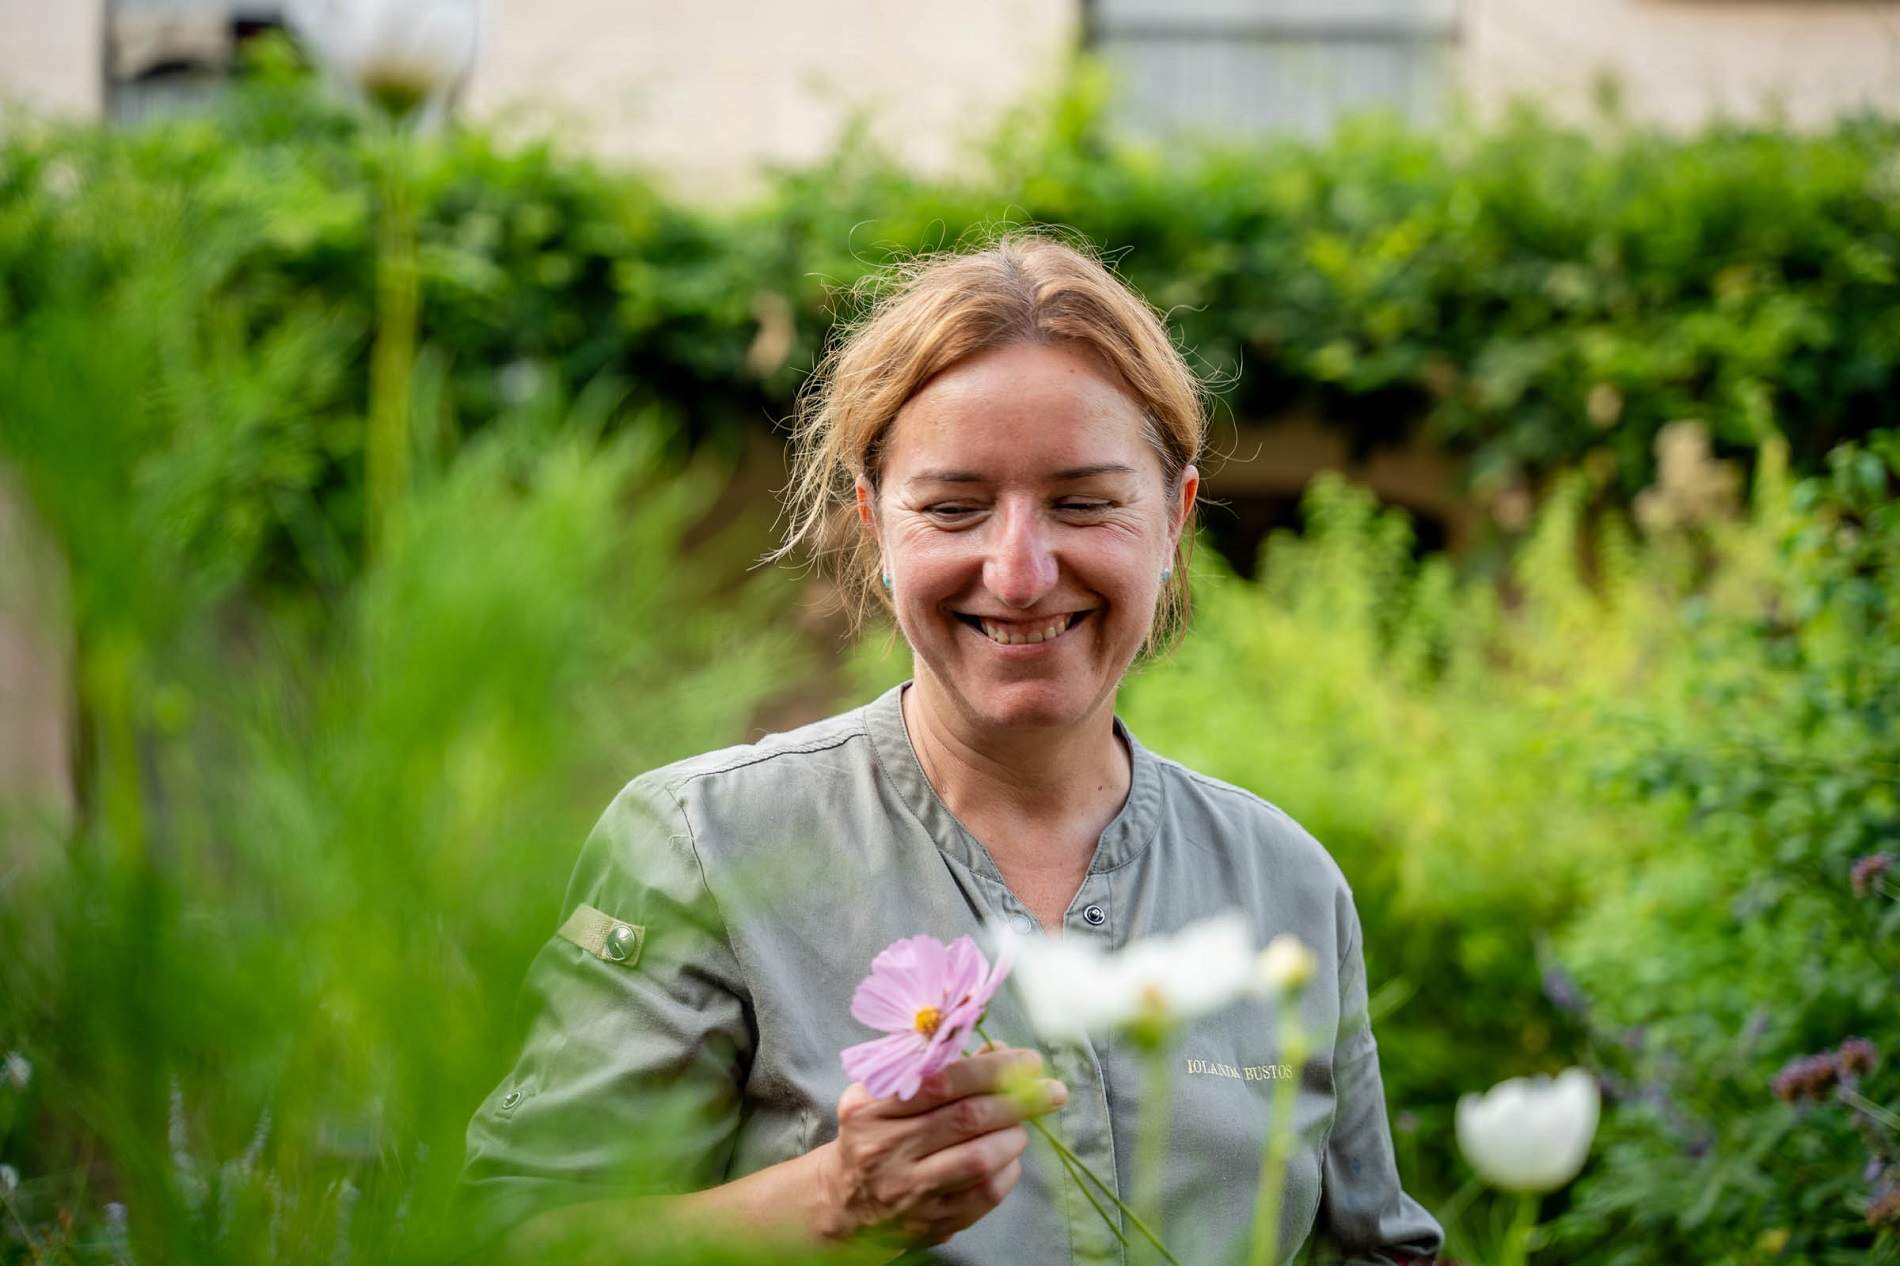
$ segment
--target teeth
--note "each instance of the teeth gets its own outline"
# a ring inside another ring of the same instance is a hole
[[[983,631],[994,641],[1004,645],[1034,644],[1053,639],[1065,631],[1069,624],[1069,616],[1055,619],[1043,627],[1025,630],[1014,629],[996,625],[986,621],[981,622]]]

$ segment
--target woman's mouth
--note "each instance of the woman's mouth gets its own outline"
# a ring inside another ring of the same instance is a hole
[[[1016,645],[1039,644],[1056,640],[1089,615],[1091,611],[1077,611],[1040,619],[1024,620],[999,620],[962,613],[955,613],[958,619],[999,645]]]

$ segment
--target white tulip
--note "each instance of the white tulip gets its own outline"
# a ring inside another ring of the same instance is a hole
[[[1257,959],[1254,984],[1268,996],[1275,997],[1304,986],[1312,978],[1316,963],[1313,953],[1296,937],[1286,932],[1273,938]]]
[[[481,24],[480,0],[297,0],[291,11],[292,24],[314,47],[319,59],[395,119],[406,119],[421,110],[436,111],[443,107],[474,66]]]
[[[1014,979],[1037,1030],[1050,1038],[1081,1038],[1091,1032],[1129,1027],[1138,1024],[1170,1026],[1225,1006],[1251,987],[1255,958],[1246,921],[1237,911],[1198,921],[1173,934],[1145,938],[1111,955],[1086,942],[1037,936],[1018,939]]]
[[[1455,1116],[1456,1138],[1463,1155],[1485,1181],[1502,1190],[1525,1193],[1553,1192],[1575,1178],[1587,1157],[1600,1115],[1600,1096],[1595,1076],[1580,1068],[1571,1068],[1556,1077],[1516,1078],[1502,1082],[1484,1095],[1466,1094],[1458,1102]]]

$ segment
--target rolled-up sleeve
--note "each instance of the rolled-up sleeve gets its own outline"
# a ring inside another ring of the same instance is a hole
[[[694,1190],[723,1181],[739,1125],[739,1105],[756,1039],[745,986],[682,808],[666,786],[643,775],[623,789],[588,837],[565,899],[561,926],[530,964],[524,996],[531,1018],[519,1060],[478,1109],[468,1129],[462,1195],[478,1207],[483,1223],[504,1225],[545,1205],[592,1196]]]
[[[1359,921],[1349,897],[1343,902],[1342,945],[1338,971],[1341,1023],[1335,1041],[1334,1072],[1337,1113],[1322,1161],[1321,1247],[1331,1249],[1315,1260],[1373,1266],[1433,1262],[1442,1246],[1444,1233],[1434,1218],[1402,1189],[1390,1133],[1376,1043],[1369,1023],[1367,986]]]

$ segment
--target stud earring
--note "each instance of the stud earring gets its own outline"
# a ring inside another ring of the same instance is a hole
[[[892,592],[892,576],[887,572],[883,572],[881,576],[882,585],[887,593]]]
[[[1160,582],[1164,585],[1168,583],[1172,577],[1173,571],[1172,566],[1163,568],[1160,574]]]

